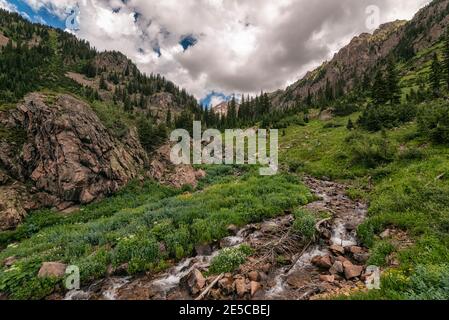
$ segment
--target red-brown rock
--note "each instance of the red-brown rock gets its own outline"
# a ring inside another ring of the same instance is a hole
[[[66,268],[67,270],[67,265],[62,263],[56,262],[44,262],[41,267],[38,273],[38,277],[41,278],[53,277],[56,278],[63,278],[65,274]]]

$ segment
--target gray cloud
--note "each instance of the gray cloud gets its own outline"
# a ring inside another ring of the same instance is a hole
[[[380,23],[398,19],[409,19],[422,6],[431,0],[320,0],[316,1],[296,0],[130,0],[125,3],[120,0],[81,0],[80,30],[77,35],[88,40],[99,49],[120,50],[134,60],[143,71],[160,73],[193,93],[199,98],[212,90],[230,93],[269,91],[282,88],[325,60],[357,34],[369,31],[366,26],[367,14],[366,7],[373,4],[380,8]],[[66,6],[77,1],[65,0],[25,0],[37,8],[51,5],[60,14]],[[178,43],[181,36],[193,34],[198,40],[197,44],[185,51]],[[160,45],[161,58],[153,49]],[[135,21],[135,12],[139,12],[139,18]]]

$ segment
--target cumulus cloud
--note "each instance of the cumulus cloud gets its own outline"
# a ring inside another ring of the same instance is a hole
[[[80,28],[76,35],[89,41],[99,50],[120,50],[136,62],[141,70],[148,73],[160,73],[200,98],[214,90],[228,94],[235,93],[254,93],[279,89],[296,80],[313,67],[330,58],[335,51],[347,44],[352,37],[362,32],[373,31],[367,29],[367,7],[374,4],[380,8],[379,23],[400,19],[409,19],[422,6],[431,0],[321,0],[317,1],[299,0],[132,0],[125,1],[118,0],[23,0],[37,10],[43,7],[63,18],[66,8],[78,2],[81,10],[79,18]],[[179,41],[190,36],[197,41],[185,50]]]
[[[0,0],[0,8],[11,12],[17,12],[17,7],[13,4],[9,3],[5,0]]]

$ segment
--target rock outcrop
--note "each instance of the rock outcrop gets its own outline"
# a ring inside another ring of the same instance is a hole
[[[7,131],[21,131],[23,140],[15,142],[0,138],[0,230],[12,229],[21,222],[29,210],[45,207],[55,207],[61,211],[77,204],[87,204],[117,191],[133,179],[146,176],[176,187],[181,187],[187,184],[196,186],[198,179],[204,177],[205,172],[195,170],[190,166],[173,166],[169,160],[170,146],[166,144],[149,157],[141,145],[135,128],[130,127],[126,135],[119,140],[106,128],[88,104],[69,95],[52,96],[38,93],[31,93],[15,108],[0,112],[0,126]]]

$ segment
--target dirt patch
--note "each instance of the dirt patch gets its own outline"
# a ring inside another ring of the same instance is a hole
[[[9,40],[10,39],[5,36],[0,32],[0,47],[6,46],[8,44]]]
[[[93,79],[89,79],[84,76],[84,75],[77,73],[71,72],[67,72],[65,76],[73,80],[79,84],[83,86],[86,86],[92,88],[98,89],[99,85],[96,83],[98,82]]]

